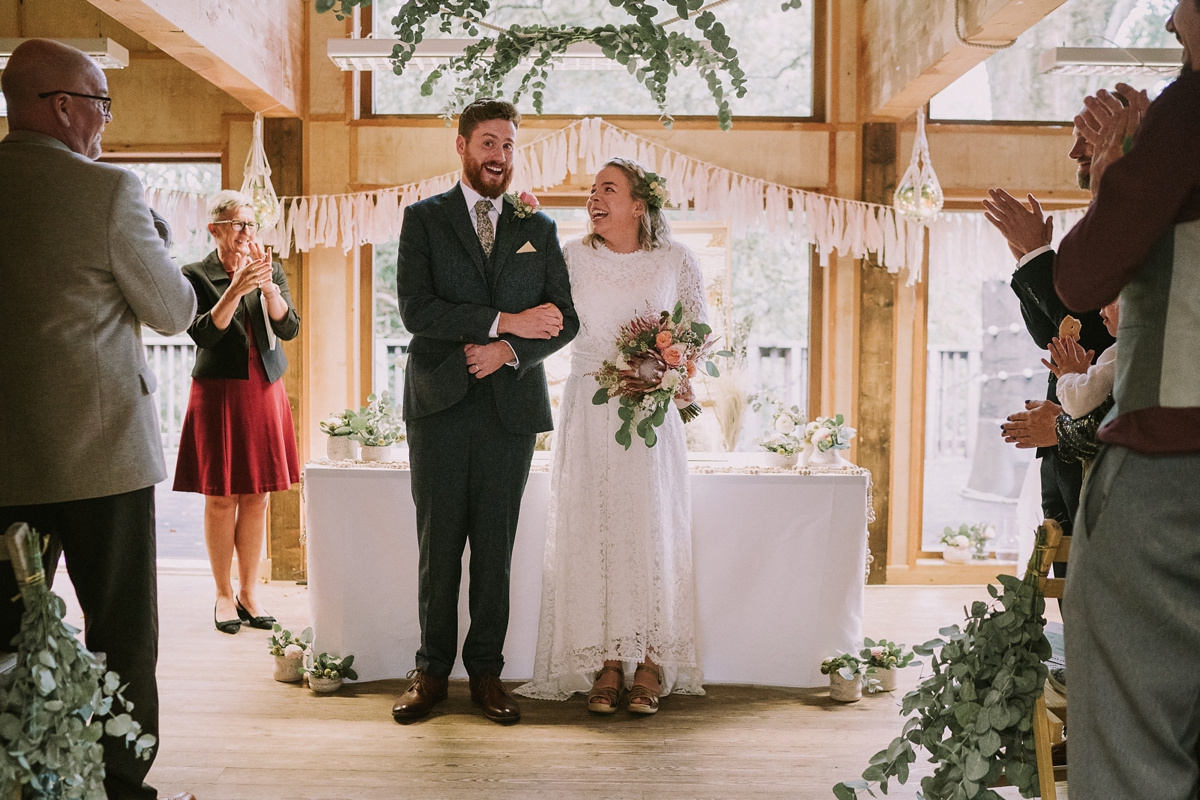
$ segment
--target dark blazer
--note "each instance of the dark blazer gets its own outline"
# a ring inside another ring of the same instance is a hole
[[[1048,250],[1028,262],[1014,273],[1010,285],[1018,298],[1027,329],[1039,348],[1045,350],[1058,334],[1059,325],[1064,317],[1071,313],[1058,297],[1053,282],[1054,251]],[[1075,314],[1081,323],[1080,345],[1086,350],[1093,350],[1097,356],[1116,341],[1108,332],[1098,311],[1093,311]],[[1051,372],[1048,378],[1047,399],[1059,403],[1056,391],[1057,377]],[[1053,448],[1038,448],[1037,456],[1044,457]]]
[[[258,351],[269,380],[273,382],[283,375],[288,363],[281,347],[269,348],[265,319],[258,288],[242,298],[228,327],[222,331],[213,324],[211,311],[231,282],[214,249],[204,260],[183,267],[183,274],[191,282],[197,297],[197,315],[187,331],[198,347],[192,378],[249,379],[249,341],[246,334],[245,321],[249,318]],[[288,315],[282,321],[272,321],[272,327],[279,340],[290,340],[298,336],[300,320],[291,300],[286,277],[281,264],[274,261],[272,279],[277,284],[288,307]]]
[[[506,366],[484,379],[492,384],[497,411],[506,429],[514,433],[535,433],[553,429],[542,360],[571,341],[578,332],[579,322],[572,303],[568,276],[553,220],[541,213],[520,219],[506,200],[499,219],[492,256],[486,257],[473,227],[460,185],[449,191],[409,206],[405,211],[398,250],[398,295],[401,318],[413,337],[409,346],[404,386],[403,411],[406,421],[421,418],[451,407],[464,398],[473,379],[466,369],[465,343],[488,344],[490,329],[499,312],[518,313],[549,301],[561,310],[565,326],[558,336],[544,341],[504,335],[520,361],[517,370]]]

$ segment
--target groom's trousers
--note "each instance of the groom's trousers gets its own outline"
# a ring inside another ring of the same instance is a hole
[[[535,446],[535,435],[507,431],[496,410],[490,379],[474,380],[465,398],[449,409],[407,422],[419,551],[419,614],[422,644],[416,655],[416,666],[437,677],[449,676],[456,658],[459,595],[464,547],[470,543],[469,596],[470,626],[463,647],[463,663],[469,675],[500,674],[504,666],[503,647],[508,625],[510,564],[521,502]]]

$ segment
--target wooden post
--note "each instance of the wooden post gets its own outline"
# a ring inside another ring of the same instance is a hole
[[[295,486],[289,490],[272,493],[268,525],[268,550],[271,560],[271,578],[275,580],[296,580],[305,576],[305,562],[300,541],[301,529],[301,500],[299,487]],[[286,118],[269,118],[264,120],[264,144],[275,190],[281,196],[302,195],[302,124],[300,119]],[[307,445],[299,435],[305,429],[301,391],[305,366],[302,358],[303,340],[307,333],[306,324],[302,318],[299,336],[281,344],[290,365],[282,378],[292,412],[298,443],[300,463],[304,463],[309,455]],[[305,290],[300,253],[293,251],[290,256],[282,261],[294,305],[301,309]]]
[[[858,413],[855,424],[858,430],[857,463],[872,472],[875,521],[869,525],[869,549],[874,559],[868,575],[868,583],[885,583],[887,570],[889,506],[892,462],[895,325],[895,299],[897,276],[890,274],[877,263],[874,257],[861,261],[860,288]],[[897,129],[893,123],[865,123],[863,127],[862,152],[862,199],[869,202],[890,203],[896,184]]]

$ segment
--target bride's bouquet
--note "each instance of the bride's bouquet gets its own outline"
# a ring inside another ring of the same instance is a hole
[[[685,423],[701,414],[691,382],[701,362],[709,376],[718,377],[720,372],[708,356],[716,342],[711,335],[711,327],[686,316],[681,303],[677,303],[673,312],[664,311],[635,318],[620,329],[616,343],[618,354],[615,360],[603,362],[599,371],[593,374],[601,387],[593,397],[593,404],[602,405],[616,397],[621,406],[617,414],[623,423],[614,436],[627,450],[631,445],[633,429],[652,448],[658,440],[655,428],[663,424],[669,405],[675,405]],[[722,351],[713,355],[730,355]]]

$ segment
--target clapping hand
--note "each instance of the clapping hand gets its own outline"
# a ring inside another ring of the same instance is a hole
[[[1056,421],[1062,410],[1061,406],[1049,400],[1043,401],[1026,401],[1026,411],[1018,412],[1008,417],[1008,421],[1001,425],[1004,442],[1015,443],[1018,449],[1027,449],[1057,445]]]
[[[258,287],[266,299],[271,300],[280,295],[280,289],[272,280],[273,273],[272,254],[269,247],[264,250],[258,241],[252,240],[249,244],[250,257],[256,262],[265,261],[267,268],[266,275],[258,281]]]
[[[1053,218],[1045,215],[1040,205],[1032,194],[1027,195],[1030,206],[1029,210],[1004,189],[989,189],[989,197],[983,200],[986,219],[1000,231],[1007,241],[1013,256],[1019,260],[1028,253],[1051,243],[1053,236]]]
[[[1115,94],[1102,89],[1094,95],[1085,98],[1084,105],[1090,113],[1077,115],[1073,123],[1093,147],[1093,155],[1090,169],[1092,195],[1097,194],[1100,181],[1105,169],[1124,155],[1127,139],[1132,137],[1150,104],[1146,91],[1139,91],[1126,84],[1119,83],[1116,92],[1127,101],[1128,107]]]
[[[233,272],[230,286],[227,291],[232,292],[234,297],[240,298],[248,294],[266,283],[274,285],[271,279],[272,267],[269,255],[262,255],[259,249],[260,256],[256,258],[252,255],[240,257],[240,264]]]
[[[1048,348],[1052,358],[1051,362],[1044,359],[1040,362],[1047,367],[1056,377],[1060,378],[1067,374],[1085,374],[1090,366],[1095,352],[1091,350],[1085,352],[1078,342],[1072,338],[1062,339],[1054,336]]]

